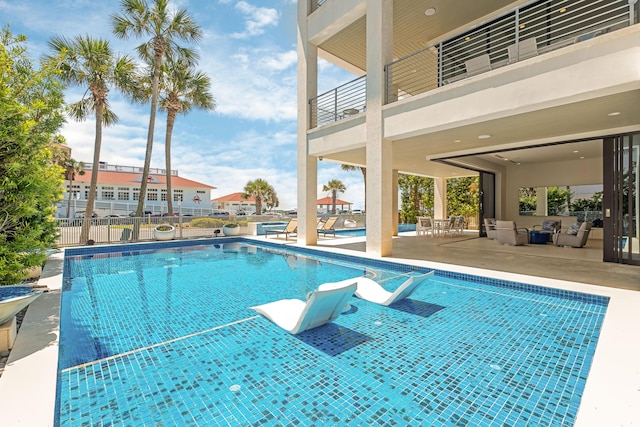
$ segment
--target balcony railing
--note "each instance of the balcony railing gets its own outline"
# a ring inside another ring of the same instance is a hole
[[[310,6],[309,10],[311,14],[329,0],[309,0],[310,2]]]
[[[310,100],[311,128],[313,128],[354,116],[366,111],[366,76],[362,76],[345,84],[318,96],[317,98]]]
[[[386,104],[435,89],[439,87],[495,69],[540,55],[626,27],[640,21],[640,4],[623,0],[544,0],[516,9],[477,28],[425,48],[392,62],[386,66]],[[310,100],[311,128],[338,121],[364,112],[366,107],[366,76],[363,76]],[[311,0],[321,4],[322,0]]]
[[[489,71],[623,28],[638,21],[638,11],[633,2],[626,0],[543,0],[515,10],[480,27],[423,49],[393,62],[386,67],[387,88],[386,103],[391,103],[407,97],[420,94],[444,85]]]

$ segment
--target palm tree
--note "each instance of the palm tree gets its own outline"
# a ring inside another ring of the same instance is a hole
[[[162,83],[164,95],[160,100],[160,108],[167,111],[167,121],[165,139],[166,178],[167,196],[167,206],[169,218],[173,216],[172,192],[171,179],[171,139],[176,116],[179,113],[186,114],[194,108],[210,111],[215,109],[215,100],[210,91],[211,82],[209,77],[203,72],[193,70],[191,64],[183,59],[174,62],[170,57],[163,68]]]
[[[336,202],[338,193],[346,191],[345,185],[339,180],[332,179],[327,184],[323,186],[323,191],[330,192],[332,199],[332,213],[335,214],[336,212]]]
[[[85,174],[84,167],[84,162],[78,162],[74,159],[69,158],[63,166],[65,169],[65,179],[69,181],[68,202],[66,218],[70,218],[70,214],[71,202],[73,194],[73,184],[76,174],[81,176]]]
[[[262,201],[271,198],[276,197],[274,188],[266,181],[259,178],[253,181],[249,181],[245,186],[244,191],[241,195],[242,198],[247,199],[250,197],[253,197],[255,201],[256,211],[256,215],[262,215]]]
[[[80,86],[87,86],[87,91],[81,100],[68,106],[69,115],[77,121],[83,121],[91,114],[95,114],[95,135],[91,182],[85,213],[85,218],[92,218],[97,189],[98,169],[102,139],[102,125],[107,126],[117,123],[118,117],[110,108],[108,101],[109,86],[113,86],[119,89],[126,95],[132,94],[138,79],[135,63],[131,57],[114,54],[107,40],[99,39],[94,39],[89,36],[78,36],[73,39],[62,37],[57,37],[48,42],[55,55],[45,55],[45,60],[50,61],[59,72],[60,79],[67,83]],[[91,222],[84,220],[79,243],[85,243],[88,239]]]
[[[361,172],[363,176],[365,194],[364,195],[364,205],[366,210],[366,167],[349,165],[345,164],[341,164],[341,169],[344,171],[355,171],[359,169]]]
[[[147,36],[151,39],[136,48],[140,57],[144,60],[151,62],[151,106],[144,165],[139,198],[136,212],[137,216],[141,216],[143,211],[148,182],[154,132],[156,112],[158,105],[160,74],[164,58],[168,55],[183,58],[190,61],[196,58],[196,54],[192,50],[177,45],[176,40],[183,40],[188,42],[200,40],[202,33],[201,29],[185,9],[179,9],[172,13],[168,10],[168,0],[152,0],[151,6],[144,0],[121,0],[122,15],[115,14],[111,17],[115,36],[122,39],[127,39],[132,36],[137,38]]]
[[[271,189],[265,196],[265,200],[267,208],[267,210],[271,211],[274,208],[279,206],[279,200],[277,196],[277,194],[273,188],[272,186]]]

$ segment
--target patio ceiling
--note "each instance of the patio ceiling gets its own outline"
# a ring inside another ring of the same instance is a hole
[[[399,140],[393,142],[393,168],[404,172],[430,176],[452,177],[470,174],[468,170],[427,160],[459,159],[460,164],[465,164],[465,158],[475,157],[499,166],[505,166],[506,159],[524,164],[552,162],[580,158],[598,158],[602,156],[600,139],[618,130],[637,127],[640,120],[637,104],[640,97],[640,89],[623,93],[520,115],[450,129]],[[324,159],[362,166],[366,163],[365,148],[327,155]],[[559,145],[533,149],[528,148],[539,145],[574,141],[577,139],[589,139],[591,142],[581,142],[576,146]],[[590,138],[576,138],[575,136],[590,134]],[[478,135],[492,135],[487,139],[479,139]],[[619,112],[619,115],[609,116],[613,112]]]
[[[452,34],[460,28],[468,29],[474,25],[478,25],[487,20],[488,14],[496,15],[495,11],[510,10],[527,1],[499,0],[394,0],[394,43],[393,56],[395,60],[428,46],[448,34]],[[350,71],[366,70],[366,17],[363,16],[337,34],[320,44],[319,48],[323,51],[351,66]],[[435,15],[427,16],[424,11],[431,8],[435,9]]]

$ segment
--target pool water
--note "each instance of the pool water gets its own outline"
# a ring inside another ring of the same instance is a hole
[[[366,236],[366,228],[358,228],[350,229],[346,228],[344,229],[340,229],[336,230],[336,235],[343,236],[353,237],[357,237]],[[398,232],[408,232],[416,230],[416,224],[398,224]]]
[[[464,426],[573,425],[607,306],[607,298],[439,271],[408,299],[385,308],[353,297],[351,309],[332,323],[293,337],[248,307],[284,298],[301,298],[320,284],[366,274],[392,291],[408,277],[428,270],[346,256],[319,257],[314,250],[284,251],[274,245],[254,245],[239,240],[221,244],[182,246],[148,251],[100,253],[98,247],[66,251],[61,315],[57,425],[208,426],[267,425],[438,425]]]

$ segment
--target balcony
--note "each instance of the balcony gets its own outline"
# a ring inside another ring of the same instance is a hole
[[[640,13],[633,3],[626,0],[587,0],[559,1],[543,0],[508,12],[478,27],[414,52],[385,66],[386,84],[385,103],[388,104],[420,94],[503,67],[566,47],[627,27],[640,21]],[[342,120],[365,111],[366,105],[366,75],[311,100],[311,128]]]

